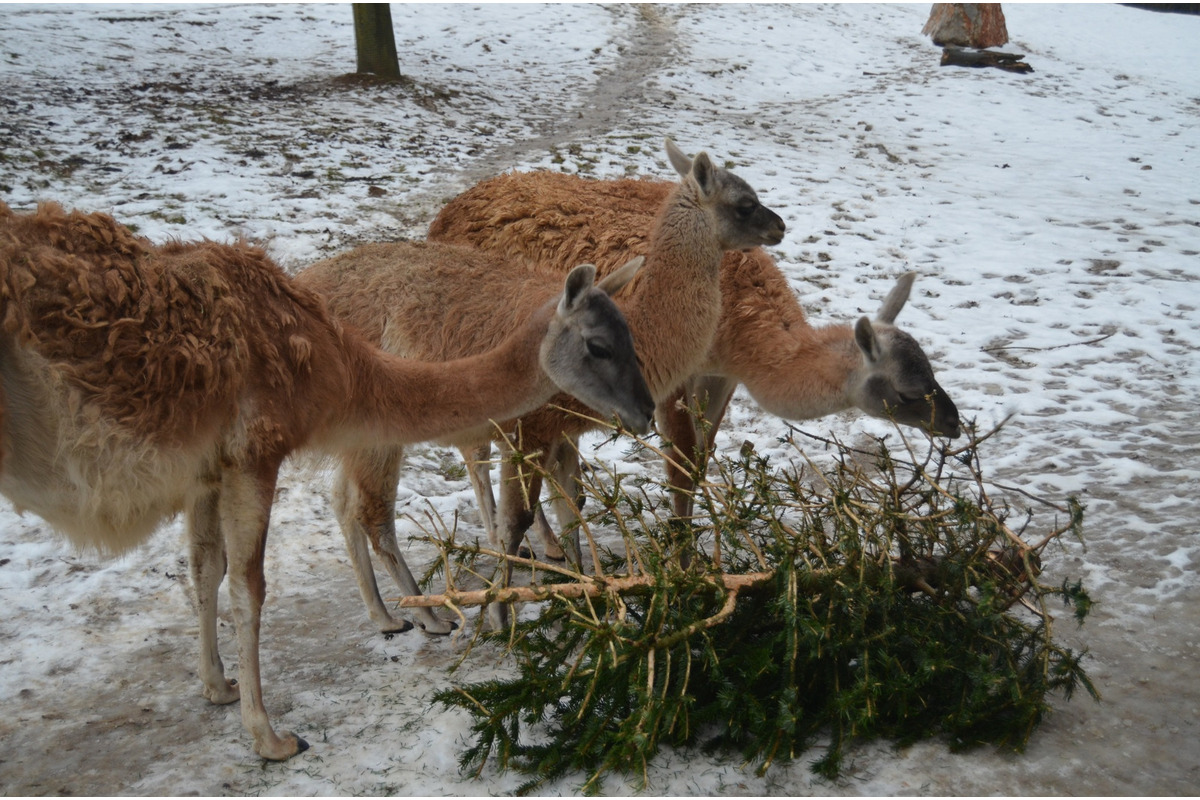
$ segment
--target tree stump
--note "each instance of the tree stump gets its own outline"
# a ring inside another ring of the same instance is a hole
[[[935,44],[944,47],[951,45],[962,47],[984,48],[1005,45],[1008,41],[1006,23],[1000,4],[935,3],[922,33],[931,36]]]

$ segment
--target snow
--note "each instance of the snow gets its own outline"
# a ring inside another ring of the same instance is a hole
[[[1200,307],[1200,53],[1200,18],[1107,5],[1004,5],[1012,44],[1036,70],[1031,75],[937,67],[938,51],[920,33],[928,5],[392,5],[405,86],[369,87],[333,82],[355,67],[350,9],[344,5],[0,5],[0,199],[23,211],[42,199],[110,213],[152,239],[244,237],[263,244],[289,270],[365,241],[421,236],[442,202],[478,180],[506,169],[553,168],[604,176],[671,176],[660,142],[669,135],[689,153],[704,149],[748,180],[790,226],[775,254],[815,324],[874,313],[898,274],[914,269],[921,275],[899,322],[923,344],[961,411],[984,429],[1013,415],[983,456],[992,479],[1058,501],[1075,492],[1085,504],[1086,546],[1069,542],[1047,556],[1054,574],[1083,581],[1099,602],[1085,627],[1060,619],[1056,636],[1091,653],[1087,666],[1105,701],[1062,700],[1020,756],[981,750],[956,755],[936,740],[897,750],[882,742],[855,749],[839,782],[813,778],[804,757],[759,777],[735,759],[667,750],[651,769],[649,794],[1192,794],[1200,783],[1197,498]],[[115,561],[72,551],[35,515],[0,509],[0,784],[11,794],[505,794],[522,780],[487,768],[478,779],[456,769],[469,720],[427,704],[435,689],[504,672],[503,660],[479,651],[452,676],[463,643],[411,634],[381,638],[364,614],[329,504],[329,468],[296,464],[283,473],[268,552],[263,667],[267,704],[278,727],[305,735],[313,749],[281,765],[254,758],[235,710],[207,705],[194,674],[196,627],[187,594],[181,522],[169,523],[142,548]],[[397,513],[456,519],[462,536],[479,531],[472,494],[450,450],[424,445],[409,453]],[[785,426],[739,393],[718,444],[780,454]],[[800,426],[849,441],[895,434],[887,424],[848,413]],[[621,442],[600,445],[589,457],[636,475],[659,467]],[[413,540],[409,563],[423,569],[435,551]],[[227,668],[237,661],[228,620],[221,633]],[[628,794],[635,786],[613,776],[604,791]],[[579,783],[566,780],[545,790],[570,795]],[[400,534],[422,534],[405,517]]]

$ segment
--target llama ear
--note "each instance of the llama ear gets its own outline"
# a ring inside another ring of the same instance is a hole
[[[597,287],[604,291],[611,296],[615,295],[634,278],[645,262],[645,257],[637,256],[629,261],[597,283]]]
[[[692,167],[692,160],[683,153],[674,143],[669,137],[665,141],[666,151],[671,164],[681,177],[685,177],[690,174]]]
[[[704,197],[711,197],[716,191],[716,168],[707,153],[701,151],[692,161],[692,176]]]
[[[884,300],[881,310],[877,316],[877,320],[884,323],[892,324],[908,299],[916,274],[915,272],[907,272],[898,279],[896,284]]]
[[[572,269],[566,279],[564,291],[558,306],[558,312],[563,315],[573,309],[587,292],[593,288],[596,269],[593,264],[581,264]]]
[[[868,317],[862,316],[855,325],[855,341],[868,363],[874,363],[882,357],[882,350],[872,324]]]

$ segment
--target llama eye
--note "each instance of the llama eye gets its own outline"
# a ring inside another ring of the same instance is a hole
[[[607,344],[595,339],[588,339],[586,343],[587,350],[592,357],[604,360],[611,359],[613,354],[611,349]]]
[[[749,217],[754,214],[758,207],[758,204],[749,203],[738,206],[736,212],[739,217],[744,219]]]

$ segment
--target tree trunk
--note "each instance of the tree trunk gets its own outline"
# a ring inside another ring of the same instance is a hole
[[[356,44],[358,74],[371,74],[384,79],[397,79],[401,77],[396,48],[389,3],[353,3],[353,14]]]
[[[1004,45],[1009,41],[1001,4],[982,3],[978,4],[950,3],[934,3],[930,16],[921,32],[930,36],[938,46],[954,45],[962,47],[984,48]]]

